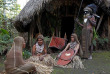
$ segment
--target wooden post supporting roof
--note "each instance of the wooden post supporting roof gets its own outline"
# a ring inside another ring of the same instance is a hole
[[[110,49],[110,15],[108,18],[108,40],[109,38],[108,46],[109,51]]]
[[[33,37],[34,27],[35,21],[33,21],[30,26],[30,28],[28,34],[28,48],[31,52],[32,47],[32,43]]]
[[[38,20],[37,21],[38,23],[37,24],[39,32],[39,33],[43,34],[43,31],[41,25],[41,20],[40,22],[41,18],[41,17],[42,16],[38,15]]]

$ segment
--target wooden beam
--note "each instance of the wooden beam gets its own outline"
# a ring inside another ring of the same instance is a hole
[[[104,14],[102,14],[99,21],[97,26],[96,30],[97,32],[101,24]]]
[[[108,40],[109,38],[108,46],[109,51],[110,49],[110,15],[108,18]]]
[[[36,22],[39,22],[37,24],[39,32],[39,33],[43,34],[43,31],[41,25],[41,20],[40,22],[41,18],[41,17],[42,16],[38,15],[38,18]]]
[[[31,48],[32,50],[32,45],[33,41],[32,43],[33,38],[34,28],[35,30],[34,26],[35,28],[34,24],[35,26],[35,20],[33,20],[30,26],[30,28],[28,34],[28,42],[27,49],[28,49],[32,52]]]

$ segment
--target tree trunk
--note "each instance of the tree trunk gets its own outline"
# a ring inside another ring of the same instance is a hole
[[[28,40],[27,45],[27,49],[31,51],[32,47],[32,42],[33,44],[32,40],[33,42],[33,37],[34,29],[35,21],[32,21],[31,26],[30,24],[30,28],[28,34]]]
[[[108,50],[110,50],[110,15],[108,18],[108,40],[109,38],[108,46]]]
[[[37,24],[39,32],[39,33],[43,34],[43,31],[41,25],[41,20],[40,22],[41,18],[41,17],[42,16],[38,15],[38,20],[37,21],[38,23]]]

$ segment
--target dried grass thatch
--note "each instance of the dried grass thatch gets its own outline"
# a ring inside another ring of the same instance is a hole
[[[16,28],[17,28],[21,25],[22,26],[24,26],[20,28],[23,28],[24,27],[29,24],[32,20],[32,19],[36,13],[39,14],[40,10],[44,7],[43,4],[44,3],[45,4],[50,2],[52,0],[29,0],[25,6],[21,11],[18,16],[17,15],[14,21],[14,24]],[[19,29],[17,29],[17,30],[18,30]]]
[[[110,16],[110,0],[94,0],[94,1],[104,12],[106,14]]]
[[[44,57],[43,61],[41,61],[39,60],[39,56],[33,56],[28,59],[28,63],[29,62],[35,65],[36,69],[37,72],[41,74],[49,74],[53,71],[53,67],[55,63],[54,59],[49,55],[48,55]]]
[[[59,66],[59,67],[66,68],[73,68],[80,69],[78,68],[83,69],[84,69],[84,66],[79,56],[75,56],[72,61],[68,64],[63,66]]]

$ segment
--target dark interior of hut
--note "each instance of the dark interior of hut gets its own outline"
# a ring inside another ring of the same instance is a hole
[[[63,38],[66,32],[67,38],[68,39],[70,39],[70,35],[71,35],[74,29],[74,18],[72,17],[62,17],[61,26],[61,37]]]
[[[72,32],[75,31],[74,27],[76,28],[80,26],[76,26],[75,21],[74,21],[76,18],[78,14],[80,6],[81,1],[77,0],[79,1],[74,1],[73,3],[67,4],[63,4],[59,7],[58,7],[51,12],[52,11],[46,11],[48,10],[44,9],[41,15],[41,25],[43,30],[43,34],[44,36],[49,35],[47,36],[52,36],[52,35],[54,31],[55,36],[61,37],[63,38],[66,32],[67,36],[67,39],[69,39]],[[84,6],[86,6],[88,4],[92,3],[91,1],[87,1],[85,2],[84,0],[84,4],[82,6],[79,14],[81,15],[79,16],[82,21],[83,15],[83,10]],[[46,26],[46,30],[45,28]]]
[[[74,20],[77,14],[78,8],[77,10],[78,6],[77,5],[73,3],[72,5],[63,5],[59,7],[61,8],[58,8],[51,13],[52,12],[48,12],[45,8],[43,11],[41,17],[41,25],[43,30],[43,34],[44,36],[49,35],[47,36],[52,36],[53,31],[55,34],[55,36],[62,37],[63,38],[66,32],[67,38],[67,39],[71,39],[70,38],[71,33],[74,31],[74,25],[75,21]],[[81,16],[84,14],[79,15]],[[81,13],[83,13],[82,11]]]

